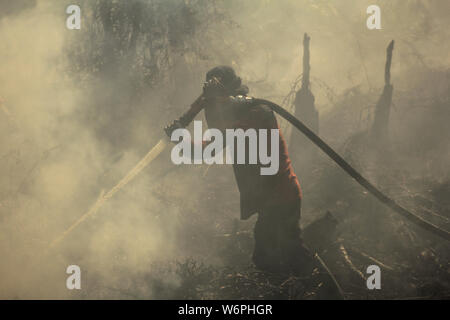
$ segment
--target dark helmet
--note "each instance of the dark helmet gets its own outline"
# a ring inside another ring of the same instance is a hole
[[[214,79],[218,80],[222,88],[226,94],[231,95],[246,95],[248,92],[248,88],[242,84],[241,78],[236,75],[235,71],[231,67],[227,66],[217,66],[207,72],[206,77],[206,81],[207,83]]]

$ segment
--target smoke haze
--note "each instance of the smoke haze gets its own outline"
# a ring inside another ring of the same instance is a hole
[[[99,211],[70,233],[58,247],[48,253],[49,244],[89,209],[103,190],[108,191],[162,136],[165,125],[182,114],[200,93],[205,72],[214,65],[231,64],[249,87],[251,95],[281,103],[301,73],[302,39],[306,31],[311,37],[311,59],[312,89],[321,118],[321,136],[334,147],[340,148],[356,129],[363,130],[368,124],[360,121],[360,110],[372,110],[384,84],[385,49],[390,40],[396,39],[392,69],[395,107],[390,124],[404,170],[419,178],[425,176],[443,183],[449,179],[448,162],[450,154],[448,119],[450,50],[448,20],[450,3],[446,1],[310,1],[306,0],[198,1],[78,1],[82,9],[82,30],[66,30],[66,6],[74,1],[0,1],[0,257],[0,297],[8,299],[39,298],[107,298],[124,297],[119,288],[134,288],[138,297],[153,298],[157,292],[154,286],[133,282],[135,278],[153,280],[152,273],[159,263],[180,261],[190,256],[218,266],[227,263],[218,251],[221,235],[229,232],[239,215],[239,197],[230,166],[175,168],[170,163],[170,152],[166,152]],[[65,288],[66,267],[71,264],[80,265],[87,288],[81,293],[71,292]],[[383,30],[370,31],[366,27],[366,7],[372,4],[381,5]],[[159,282],[170,288],[181,285],[178,277],[169,271]],[[312,199],[303,212],[304,221],[313,221],[318,211]],[[361,97],[360,104],[345,105],[341,103],[350,92]],[[332,190],[324,190],[322,194],[314,194],[311,198],[326,198]],[[254,220],[242,222],[241,228],[251,228]],[[101,14],[114,7],[110,15]]]

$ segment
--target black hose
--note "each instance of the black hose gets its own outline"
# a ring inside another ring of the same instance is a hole
[[[399,205],[392,199],[388,197],[366,179],[359,173],[347,162],[327,144],[296,117],[280,106],[270,101],[263,99],[251,99],[251,104],[256,105],[261,104],[269,106],[272,110],[288,121],[299,130],[334,161],[346,172],[358,182],[362,186],[379,200],[390,208],[404,217],[413,223],[432,233],[441,237],[446,240],[450,241],[450,233],[427,221],[418,216]]]

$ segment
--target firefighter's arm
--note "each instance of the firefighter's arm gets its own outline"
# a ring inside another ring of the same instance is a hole
[[[208,98],[214,97],[220,90],[220,81],[214,78],[204,83],[203,88],[203,92],[192,104],[189,110],[178,119],[174,121],[164,129],[169,138],[173,135],[172,134],[176,129],[185,128],[190,124],[198,113],[206,106]]]
[[[189,125],[200,111],[205,107],[206,101],[205,97],[202,95],[194,101],[191,105],[190,109],[179,118],[175,120],[170,124],[164,128],[166,134],[169,138],[173,135],[172,134],[176,129],[185,128]]]
[[[197,100],[191,107],[183,116],[178,119],[174,121],[169,125],[164,128],[165,131],[170,140],[175,143],[179,143],[181,138],[186,143],[190,144],[190,157],[191,161],[199,160],[195,156],[200,154],[193,150],[199,149],[201,150],[200,155],[202,161],[208,161],[210,157],[204,158],[203,155],[203,150],[210,144],[214,142],[215,137],[205,137],[205,140],[197,141],[191,139],[191,134],[185,132],[181,136],[178,133],[173,140],[172,138],[173,134],[177,129],[183,129],[187,130],[186,128],[199,112],[203,109],[205,101]],[[210,158],[212,159],[214,156]],[[179,139],[175,138],[178,137]]]

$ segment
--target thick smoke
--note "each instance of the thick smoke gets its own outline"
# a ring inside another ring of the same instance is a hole
[[[396,39],[392,72],[395,106],[391,126],[402,151],[404,166],[418,175],[429,174],[442,180],[448,179],[449,136],[443,120],[447,110],[427,112],[428,100],[448,106],[449,30],[446,26],[449,3],[445,1],[292,1],[288,0],[216,1],[205,9],[200,1],[143,1],[129,1],[131,15],[142,23],[137,26],[124,18],[123,25],[112,24],[108,30],[90,22],[103,20],[105,26],[110,18],[98,14],[103,6],[129,7],[125,1],[82,1],[82,30],[70,31],[65,28],[65,8],[71,1],[0,1],[0,146],[0,257],[0,298],[104,298],[122,296],[120,289],[133,287],[140,297],[152,297],[156,288],[132,283],[137,276],[152,280],[152,271],[159,262],[180,260],[192,256],[217,265],[224,262],[215,244],[219,236],[230,231],[239,211],[239,198],[230,167],[194,167],[173,169],[167,152],[98,212],[73,231],[55,250],[48,252],[48,245],[90,208],[103,190],[107,191],[159,140],[164,125],[180,115],[200,92],[204,74],[210,67],[220,64],[232,65],[249,86],[253,95],[281,102],[301,72],[301,41],[304,31],[311,35],[312,90],[322,117],[331,123],[321,132],[324,140],[342,144],[356,126],[362,109],[372,108],[383,85],[385,49],[391,39]],[[72,293],[65,288],[65,268],[71,264],[80,265],[87,289],[81,293]],[[367,6],[375,3],[382,7],[382,30],[368,31],[365,24]],[[148,48],[150,34],[128,39],[117,37],[116,31],[126,24],[135,30],[154,30],[154,47]],[[340,96],[356,93],[372,93],[358,105],[339,105]],[[170,288],[180,285],[177,277],[170,274],[161,281]],[[158,35],[165,32],[170,40],[158,42]],[[420,155],[426,151],[434,158],[427,161]],[[343,114],[345,120],[333,122],[333,117]],[[153,14],[150,18],[138,16],[138,12]],[[314,215],[305,211],[304,218],[311,220]],[[158,53],[156,60],[151,60],[152,50]],[[150,66],[142,61],[156,62]],[[252,220],[241,225],[251,226]],[[206,203],[216,203],[215,209]]]

